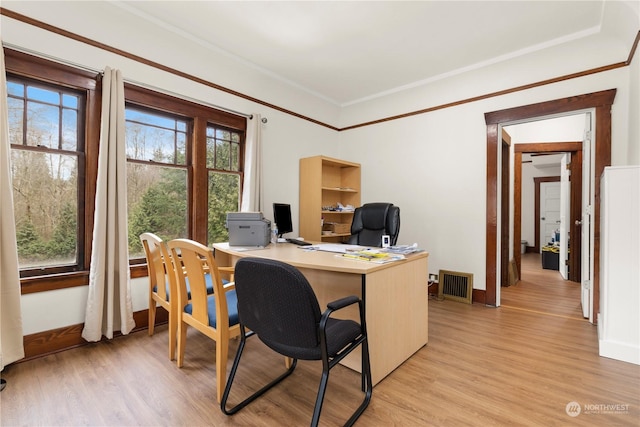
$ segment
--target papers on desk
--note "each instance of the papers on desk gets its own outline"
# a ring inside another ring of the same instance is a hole
[[[325,244],[318,244],[305,247],[305,249],[324,251],[328,252],[341,253],[352,252],[362,250],[367,248],[365,247],[356,245],[338,244],[332,244],[329,243]]]
[[[360,261],[364,261],[379,264],[383,264],[387,263],[401,260],[405,259],[405,256],[401,254],[394,254],[386,252],[376,249],[361,249],[363,250],[352,251],[348,251],[342,254],[336,255],[345,258],[352,259]]]
[[[411,245],[405,245],[391,246],[383,249],[380,251],[395,254],[402,254],[404,255],[417,252],[421,252],[423,250],[418,248],[417,243],[415,243]]]

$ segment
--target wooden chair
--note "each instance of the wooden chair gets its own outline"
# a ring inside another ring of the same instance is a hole
[[[168,245],[175,263],[175,268],[178,288],[177,333],[177,367],[183,367],[187,328],[188,324],[216,342],[216,361],[217,401],[220,402],[226,383],[226,368],[228,356],[228,347],[229,339],[240,336],[235,285],[231,282],[224,283],[221,276],[211,248],[189,239],[177,239],[169,241]],[[210,275],[213,286],[213,294],[208,295],[206,290],[207,280],[206,275]],[[187,284],[189,285],[191,296],[189,301]]]
[[[171,295],[177,295],[177,286],[176,277],[170,255],[165,243],[156,235],[152,233],[144,233],[139,236],[145,252],[147,262],[149,282],[149,297],[148,324],[149,336],[153,336],[154,332],[157,305],[161,306],[168,312],[169,318],[169,354],[170,360],[175,360],[177,316],[177,310],[172,308],[173,303],[177,308],[177,298],[170,298]]]

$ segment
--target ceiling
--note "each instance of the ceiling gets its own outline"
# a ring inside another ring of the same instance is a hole
[[[551,46],[598,33],[602,19],[604,0],[573,1],[341,1],[116,1],[112,4],[216,51],[221,51],[238,61],[338,105],[345,106],[518,56]]]

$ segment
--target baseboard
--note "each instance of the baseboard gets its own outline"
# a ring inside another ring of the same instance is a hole
[[[600,318],[600,314],[598,314],[598,324],[599,350],[599,354],[600,356],[635,364],[640,366],[640,346],[606,339],[603,339],[603,323]]]
[[[40,357],[88,344],[88,342],[81,336],[84,324],[77,324],[24,336],[23,341],[25,353],[25,357],[16,363],[18,363]],[[136,325],[133,331],[138,331],[148,328],[148,310],[134,312],[134,320]],[[156,313],[156,325],[164,324],[168,322],[168,312],[159,306]],[[118,331],[115,336],[121,335]]]

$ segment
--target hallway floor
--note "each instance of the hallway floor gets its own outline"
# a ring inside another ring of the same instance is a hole
[[[501,288],[501,306],[505,307],[551,315],[589,321],[583,318],[580,299],[581,287],[579,283],[563,279],[558,271],[543,269],[541,262],[541,254],[527,253],[522,255],[522,265],[521,280],[512,286]]]

